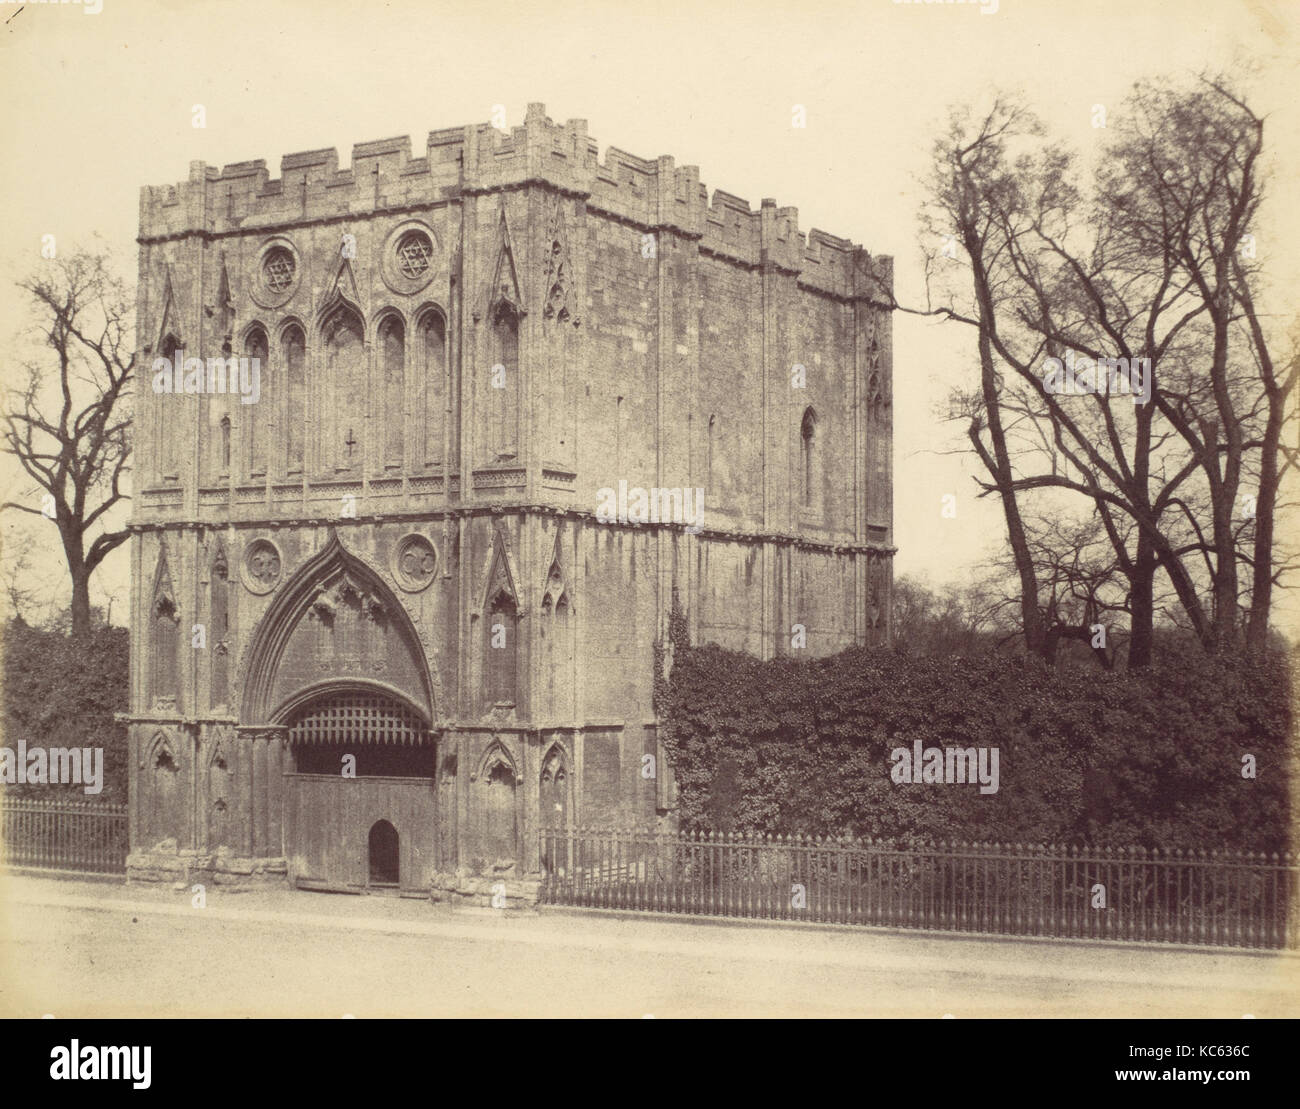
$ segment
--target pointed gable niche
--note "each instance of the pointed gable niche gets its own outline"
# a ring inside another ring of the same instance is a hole
[[[224,250],[220,256],[220,268],[216,304],[218,331],[223,343],[229,343],[233,338],[233,328],[235,312],[230,280]]]
[[[494,321],[506,309],[517,317],[526,314],[519,282],[515,251],[503,200],[499,212],[496,241],[496,254],[491,281],[488,289],[485,309],[483,313],[490,321]]]
[[[573,294],[573,275],[563,217],[562,198],[557,197],[548,235],[548,251],[543,314],[544,319],[564,323],[571,320],[574,324],[578,322],[571,305]]]
[[[172,271],[170,264],[164,267],[164,282],[160,315],[160,321],[156,349],[162,357],[170,357],[166,350],[170,340],[174,349],[179,349],[182,345],[179,311],[174,290]]]
[[[349,258],[340,256],[334,266],[330,277],[325,286],[317,317],[322,323],[342,305],[346,305],[358,314],[362,316],[361,299],[356,278]]]

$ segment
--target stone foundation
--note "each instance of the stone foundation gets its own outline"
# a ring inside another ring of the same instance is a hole
[[[193,884],[220,887],[227,891],[260,888],[283,888],[287,886],[287,861],[283,858],[245,858],[224,852],[209,853],[190,850],[174,850],[157,849],[150,851],[132,851],[126,859],[127,883],[165,883],[182,884],[187,888]]]
[[[430,892],[431,901],[456,907],[481,907],[502,909],[506,911],[535,909],[540,897],[541,877],[537,876],[521,877],[512,870],[490,875],[477,874],[462,866],[453,872],[435,873],[432,878]]]

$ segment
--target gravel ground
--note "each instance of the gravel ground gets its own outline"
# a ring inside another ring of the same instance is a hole
[[[195,908],[188,890],[27,876],[0,877],[0,1015],[9,1016],[509,1016],[693,1017],[698,1016],[1015,1016],[1260,1017],[1300,1015],[1300,956],[1099,944],[1022,942],[924,934],[548,911],[507,916],[488,910],[450,912],[417,900],[275,891],[229,893],[209,888],[204,908]]]

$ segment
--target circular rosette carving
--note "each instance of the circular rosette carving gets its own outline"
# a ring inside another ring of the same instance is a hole
[[[431,226],[419,220],[407,220],[395,227],[387,237],[382,253],[381,272],[385,284],[394,292],[405,295],[412,295],[427,286],[440,269],[441,253],[437,236]]]
[[[424,535],[412,534],[403,538],[395,548],[392,567],[394,578],[403,589],[410,592],[424,590],[433,580],[437,566],[437,554],[431,542]]]
[[[245,585],[251,592],[258,594],[270,593],[276,586],[282,577],[282,560],[278,548],[269,539],[259,538],[249,544],[245,551],[241,575]]]
[[[253,262],[253,267],[249,277],[249,292],[255,303],[264,308],[275,308],[286,304],[296,293],[300,287],[302,274],[302,262],[296,247],[291,240],[283,236],[274,236],[262,244]]]

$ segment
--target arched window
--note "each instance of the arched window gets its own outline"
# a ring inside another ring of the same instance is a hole
[[[541,788],[539,812],[542,827],[564,827],[568,825],[570,802],[568,787],[569,779],[566,756],[557,744],[552,747],[543,762],[540,784]]]
[[[492,319],[492,338],[491,349],[493,358],[489,383],[489,410],[491,414],[490,445],[497,459],[513,458],[517,450],[519,381],[518,369],[519,318],[513,306],[503,302],[497,306]]]
[[[326,357],[327,406],[323,424],[325,428],[322,457],[326,465],[332,464],[339,471],[353,471],[361,466],[363,421],[367,400],[363,328],[360,318],[347,307],[341,307],[329,317],[323,329]]]
[[[806,508],[812,508],[815,504],[818,477],[816,465],[816,417],[812,408],[808,408],[804,414],[801,427],[801,456],[802,490],[801,503]]]
[[[550,621],[548,650],[544,657],[547,672],[549,711],[552,716],[566,716],[571,712],[569,693],[571,686],[572,664],[572,640],[570,624],[571,606],[566,592],[556,599]]]
[[[207,796],[210,801],[208,816],[208,847],[233,846],[237,841],[238,828],[230,813],[229,798],[237,787],[227,761],[219,746],[207,769]]]
[[[181,644],[180,631],[180,618],[165,558],[160,556],[150,613],[150,696],[156,704],[160,700],[175,706],[178,693],[179,653]]]
[[[210,580],[210,627],[208,631],[208,641],[210,661],[210,703],[212,707],[225,706],[228,701],[228,680],[230,637],[229,618],[229,584],[228,565],[224,551],[219,549],[213,561]]]
[[[250,410],[245,418],[245,422],[248,426],[246,472],[249,477],[260,477],[266,474],[266,457],[271,434],[270,419],[271,405],[261,402],[260,398],[271,395],[268,378],[268,344],[265,331],[260,327],[255,327],[246,335],[244,355],[248,360],[250,379],[254,372],[253,365],[257,366],[256,373],[260,376],[259,403],[247,406]]]
[[[517,854],[516,823],[516,777],[512,768],[502,760],[497,760],[480,780],[481,830],[483,852],[489,863],[514,859]]]
[[[166,733],[160,730],[154,734],[142,753],[141,777],[142,795],[148,800],[139,806],[139,842],[152,846],[165,839],[184,842],[183,837],[189,826],[189,804],[192,800],[185,787],[186,783],[181,773],[181,756]]]
[[[514,703],[516,695],[516,678],[518,617],[515,601],[503,590],[497,594],[489,606],[486,624],[485,675],[485,695],[489,705],[499,702]]]
[[[716,492],[713,487],[714,475],[716,437],[718,429],[718,418],[715,414],[708,417],[706,453],[706,484],[708,495],[716,500]]]
[[[555,688],[554,644],[551,625],[553,608],[551,596],[547,594],[542,600],[539,619],[536,629],[538,637],[538,652],[543,669],[545,685],[544,711],[546,716],[551,716],[554,711]]]
[[[175,438],[178,423],[172,418],[175,411],[168,406],[174,402],[174,393],[157,393],[155,401],[156,422],[155,433],[157,476],[160,481],[175,480],[178,476],[176,461],[177,456]],[[164,338],[159,351],[160,357],[173,364],[180,346],[179,338],[169,333]]]
[[[306,407],[305,365],[306,361],[305,334],[300,326],[293,324],[285,331],[282,341],[283,362],[287,396],[286,401],[287,406],[285,432],[286,466],[288,475],[298,475],[302,473],[304,461],[304,426],[308,418]]]
[[[420,391],[424,405],[424,460],[426,464],[442,462],[444,425],[446,350],[446,324],[440,312],[430,311],[425,314],[420,323],[421,353],[422,357]]]
[[[539,824],[545,830],[542,840],[542,865],[544,870],[554,873],[565,873],[569,868],[571,851],[569,843],[562,832],[571,826],[571,803],[567,760],[561,747],[556,743],[544,759],[539,786]]]
[[[204,437],[202,456],[202,480],[205,485],[228,482],[231,471],[230,438],[233,430],[231,389],[238,396],[239,384],[239,359],[234,356],[234,347],[227,337],[222,343],[221,352],[222,365],[218,373],[205,375],[206,394],[200,398],[202,426],[210,430],[210,434]]]
[[[222,416],[220,423],[220,476],[225,479],[229,476],[231,460],[231,443],[232,423],[228,414]]]
[[[384,421],[384,467],[400,467],[403,458],[405,434],[405,331],[401,320],[391,314],[383,320],[379,330],[379,341],[382,365]]]
[[[175,700],[177,693],[177,676],[179,648],[179,618],[171,599],[162,599],[154,606],[152,636],[153,660],[153,698]]]

